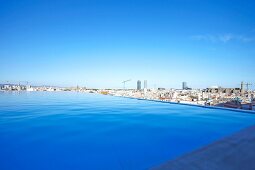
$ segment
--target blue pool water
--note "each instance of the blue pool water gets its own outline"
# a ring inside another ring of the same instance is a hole
[[[18,170],[22,169],[27,170],[65,169],[104,170],[141,170],[149,168],[208,144],[223,137],[231,134],[241,129],[255,124],[255,115],[246,113],[181,105],[115,97],[92,94],[69,92],[26,92],[20,93],[16,92],[10,93],[4,92],[0,92],[0,170]]]

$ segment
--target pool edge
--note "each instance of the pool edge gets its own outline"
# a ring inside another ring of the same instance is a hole
[[[162,103],[174,104],[181,105],[192,106],[205,108],[209,109],[213,109],[226,110],[238,112],[243,112],[253,114],[255,114],[255,111],[249,110],[236,109],[228,108],[213,106],[208,106],[198,105],[185,103],[171,102],[159,100],[151,99],[137,98],[133,97],[121,96],[115,96],[111,95],[111,96],[116,97],[125,98],[132,99],[141,100],[150,101]]]
[[[255,153],[254,154],[255,146],[255,125],[252,125],[222,139],[220,139],[208,145],[196,150],[190,152],[174,159],[153,167],[149,170],[181,170],[185,169],[194,170],[205,170],[203,169],[210,170],[237,170],[242,169],[251,170],[255,169],[255,163],[254,159]]]

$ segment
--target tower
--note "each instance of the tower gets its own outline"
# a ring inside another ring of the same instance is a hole
[[[139,79],[137,82],[137,90],[141,90],[141,81]]]
[[[242,80],[241,85],[241,93],[243,96],[244,92],[244,82]]]
[[[188,88],[187,86],[187,82],[182,82],[182,89],[184,90]]]
[[[147,80],[144,80],[144,89],[147,89]]]
[[[143,88],[145,94],[146,92],[147,94],[147,80],[144,80],[144,90]]]

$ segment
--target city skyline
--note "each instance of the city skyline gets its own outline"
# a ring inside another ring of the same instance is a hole
[[[182,82],[187,82],[190,88],[204,88],[216,85],[224,87],[240,87],[240,81],[255,83],[253,73],[255,50],[255,15],[253,11],[255,7],[255,2],[251,1],[241,2],[243,1],[195,1],[128,1],[122,2],[113,0],[107,1],[36,1],[2,1],[0,8],[1,37],[0,42],[1,70],[0,83],[26,81],[36,85],[76,86],[75,85],[98,88],[123,88],[123,80],[132,79],[132,81],[125,84],[126,88],[135,88],[137,80],[148,80],[148,88],[158,87],[171,88],[180,88]]]
[[[155,84],[151,85],[148,89],[148,82],[147,80],[143,80],[143,84],[141,80],[137,80],[136,82],[132,82],[132,80],[130,79],[122,82],[121,82],[123,86],[122,87],[112,88],[106,88],[108,87],[100,88],[84,86],[80,86],[79,84],[70,86],[61,86],[46,84],[37,85],[27,81],[19,81],[13,82],[7,81],[4,83],[0,83],[1,86],[10,85],[24,87],[50,87],[55,88],[53,87],[65,88],[80,89],[78,88],[87,89],[118,89],[129,90],[134,89],[132,90],[137,90],[158,89],[166,89],[171,90],[169,89],[184,90],[199,90],[204,89],[202,90],[209,89],[223,89],[227,88],[231,89],[237,89],[250,90],[254,90],[255,88],[255,83],[251,83],[242,81],[238,86],[232,87],[226,87],[218,85],[208,86],[209,87],[199,88],[189,87],[187,84],[187,82],[181,82],[180,86],[178,87],[168,87],[158,86]],[[130,84],[127,88],[126,85],[127,83],[131,83]]]

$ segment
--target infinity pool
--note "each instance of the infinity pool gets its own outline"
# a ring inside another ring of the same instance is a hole
[[[16,92],[9,93],[5,92],[0,92],[0,170],[39,170],[58,169],[62,170],[69,169],[76,170],[80,169],[89,170],[144,170],[206,145],[233,133],[241,129],[255,124],[255,115],[247,113],[182,105],[124,98],[82,93],[68,92],[24,92],[20,93]]]

